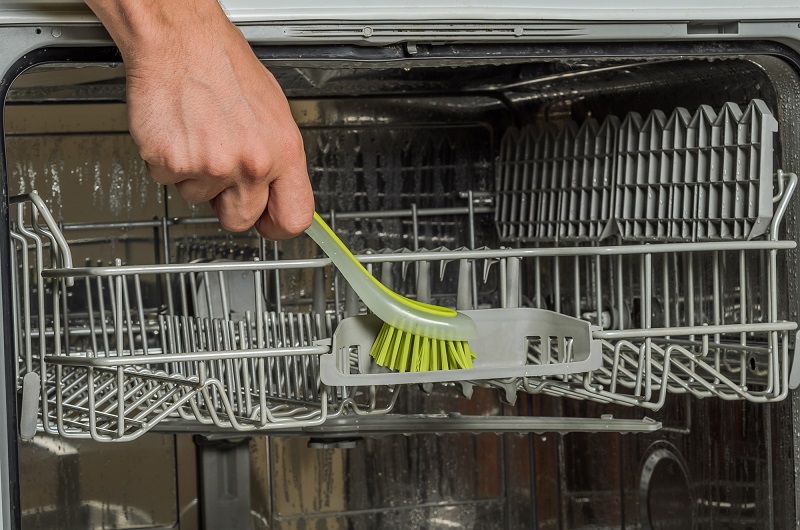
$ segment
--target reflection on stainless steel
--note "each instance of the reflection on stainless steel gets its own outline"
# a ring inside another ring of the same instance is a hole
[[[673,447],[665,443],[656,444],[648,451],[642,466],[640,488],[640,522],[645,530],[689,529],[695,525],[695,503],[690,485],[691,481],[686,464]]]
[[[22,500],[23,528],[37,528],[57,530],[128,528],[171,528],[179,521],[175,504],[176,490],[174,442],[172,437],[156,435],[127,444],[112,445],[83,440],[63,440],[39,433],[32,441],[20,445]]]
[[[70,441],[54,437],[37,436],[30,440],[30,442],[34,446],[56,456],[76,455],[78,453],[79,447]]]

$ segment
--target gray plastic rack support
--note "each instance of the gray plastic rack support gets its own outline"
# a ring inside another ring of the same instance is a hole
[[[201,488],[200,495],[200,504],[202,520],[202,529],[207,530],[219,529],[238,530],[251,530],[251,505],[249,447],[247,438],[238,440],[210,440],[196,436],[195,441],[198,452],[198,462]]]

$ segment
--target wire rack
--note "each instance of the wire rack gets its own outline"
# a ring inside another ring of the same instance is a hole
[[[35,193],[12,198],[15,221],[12,226],[15,265],[14,320],[18,328],[19,380],[32,371],[41,375],[40,429],[63,436],[122,441],[134,439],[161,422],[187,421],[237,432],[317,425],[348,411],[360,414],[381,414],[387,411],[377,404],[379,392],[355,388],[335,389],[319,382],[319,356],[331,350],[323,341],[331,336],[338,318],[335,314],[276,312],[265,308],[263,283],[265,274],[276,267],[274,263],[234,262],[193,263],[171,266],[123,266],[119,260],[112,266],[73,267],[69,247],[45,206]],[[152,292],[166,284],[173,296]],[[174,305],[161,305],[163,299],[174,300]]]
[[[763,402],[782,400],[788,393],[790,335],[798,325],[780,318],[777,264],[782,254],[797,244],[779,238],[783,216],[797,186],[797,176],[779,171],[773,179],[771,137],[774,119],[757,100],[743,112],[729,104],[717,114],[704,107],[692,116],[678,108],[669,119],[656,112],[643,121],[633,115],[542,132],[510,130],[502,142],[494,209],[485,194],[466,193],[467,206],[334,214],[338,220],[403,216],[415,226],[419,219],[455,217],[474,241],[492,240],[477,229],[493,214],[501,236],[517,248],[468,247],[369,251],[357,257],[384,282],[412,297],[462,310],[529,307],[570,316],[591,324],[591,345],[602,353],[601,367],[588,371],[548,370],[546,376],[524,377],[512,371],[502,378],[460,383],[467,397],[473,384],[497,388],[508,402],[520,391],[658,409],[669,393]],[[68,437],[89,437],[103,441],[128,441],[156,427],[230,432],[281,431],[319,426],[335,417],[391,414],[399,387],[366,383],[371,378],[355,354],[344,361],[354,380],[345,386],[323,380],[320,357],[331,353],[331,340],[342,319],[367,311],[325,258],[286,259],[213,238],[175,249],[183,263],[146,265],[72,263],[69,245],[41,199],[35,193],[11,198],[12,294],[20,389],[27,374],[39,375],[38,429]],[[310,301],[281,308],[281,273],[313,277]],[[527,366],[552,365],[558,357],[546,339],[528,343]],[[646,197],[664,196],[672,216],[639,207],[641,189]],[[701,173],[686,161],[705,159],[709,178],[690,180]],[[716,195],[717,207],[700,213],[701,197]],[[672,207],[691,195],[692,208],[679,211]],[[166,227],[167,218],[151,226]],[[624,183],[635,174],[636,185]]]
[[[171,265],[73,267],[67,263],[68,252],[52,223],[46,223],[33,195],[23,200],[14,198],[18,221],[13,225],[17,271],[14,318],[19,328],[20,377],[33,370],[42,374],[41,429],[65,436],[90,436],[99,440],[126,440],[139,436],[159,423],[188,423],[239,432],[317,425],[340,414],[384,414],[390,412],[397,395],[379,400],[376,386],[330,387],[320,380],[320,355],[330,353],[329,339],[337,325],[338,313],[279,313],[263,308],[263,273],[280,268],[319,268],[329,265],[326,259],[202,263]],[[496,307],[536,307],[580,318],[603,328],[592,335],[602,346],[603,366],[590,372],[481,381],[481,385],[497,387],[511,402],[518,390],[659,409],[668,393],[690,393],[697,396],[765,402],[783,399],[788,391],[789,335],[797,325],[777,318],[777,260],[780,252],[796,247],[795,243],[771,238],[755,241],[501,249],[465,249],[406,252],[383,252],[359,256],[372,269],[384,263],[402,263],[411,275],[415,264],[427,275],[443,274],[449,262],[497,284]],[[172,314],[162,306],[147,306],[149,277],[168,278],[177,302]],[[788,174],[769,233],[776,234],[797,180]],[[485,300],[472,300],[470,275],[460,272],[458,306],[486,306]],[[530,344],[529,364],[540,365],[553,362],[545,345]],[[247,302],[231,294],[245,290],[251,294]],[[248,288],[234,286],[234,277]],[[350,361],[357,373],[358,358]],[[22,224],[24,211],[31,220]]]
[[[761,402],[784,400],[789,390],[790,340],[798,324],[780,318],[778,307],[779,294],[778,261],[781,253],[796,248],[796,242],[779,240],[782,219],[796,189],[797,176],[778,172],[780,192],[775,198],[775,214],[768,229],[768,237],[759,240],[638,244],[621,244],[605,246],[562,246],[542,248],[464,249],[371,255],[360,258],[367,263],[395,262],[414,263],[434,262],[426,268],[436,270],[435,264],[457,260],[483,263],[484,279],[490,263],[496,263],[494,271],[501,277],[498,301],[502,307],[529,306],[572,316],[604,328],[591,334],[602,346],[602,364],[599,369],[581,373],[563,373],[542,377],[514,377],[478,382],[499,389],[507,401],[513,401],[518,390],[659,410],[669,393],[689,393],[695,396]],[[547,345],[531,341],[527,362],[536,365],[552,362]],[[364,381],[371,375],[362,370]]]

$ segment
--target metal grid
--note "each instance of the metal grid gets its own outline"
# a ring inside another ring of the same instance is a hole
[[[718,190],[719,205],[747,201],[746,213],[728,218],[722,205],[711,223],[709,215],[696,221],[644,213],[648,226],[609,237],[609,229],[640,217],[612,217],[614,175],[649,175],[665,161],[665,152],[639,148],[622,152],[612,138],[640,137],[642,130],[658,130],[662,140],[675,122],[654,114],[645,128],[630,116],[622,126],[612,119],[535,136],[533,129],[508,134],[500,150],[515,163],[498,165],[497,225],[503,237],[517,241],[558,241],[558,246],[492,249],[488,247],[379,250],[358,257],[385,282],[421,300],[454,305],[459,309],[532,307],[576,317],[604,329],[591,335],[602,347],[602,367],[591,372],[531,377],[513,376],[477,383],[498,388],[510,402],[518,390],[658,409],[668,393],[768,402],[783,399],[788,391],[789,335],[798,325],[779,319],[777,265],[779,253],[796,247],[795,242],[778,240],[782,218],[796,187],[797,176],[778,172],[779,195],[771,197],[773,179],[766,110],[755,101],[743,114],[730,105],[714,120],[690,120],[680,108],[672,116],[681,123],[705,123],[712,134],[738,132],[735,146],[724,136],[718,149],[671,151],[666,161],[708,153],[708,168],[743,167],[731,180],[709,180],[708,187],[677,180],[656,179],[673,202],[691,190]],[[309,312],[280,310],[280,274],[319,271],[331,265],[328,259],[278,259],[266,260],[263,247],[257,253],[263,260],[223,261],[217,255],[253,258],[256,252],[211,240],[176,252],[203,262],[151,265],[73,266],[66,240],[37,194],[11,198],[14,319],[19,356],[18,379],[30,373],[41,374],[40,428],[51,433],[104,440],[130,440],[157,426],[231,432],[303,429],[337,416],[390,413],[399,393],[383,386],[330,387],[320,381],[320,355],[330,352],[330,339],[340,319],[366,311],[346,286],[315,272]],[[490,211],[485,194],[465,193],[466,207],[332,213],[337,219],[407,217],[416,231],[420,219],[461,217],[471,241],[479,241],[476,218]],[[528,365],[551,364],[553,356],[544,343],[529,343]],[[752,148],[743,166],[736,157],[748,141]],[[627,201],[616,185],[618,208]],[[541,186],[539,173],[554,177]],[[658,166],[644,155],[662,156]],[[620,156],[630,157],[630,164],[619,166]],[[165,256],[170,243],[163,229]],[[691,237],[672,237],[677,229]],[[461,382],[466,396],[471,383]],[[167,226],[164,218],[151,226]]]
[[[689,393],[695,396],[763,402],[783,400],[789,391],[790,339],[798,324],[780,319],[778,309],[779,290],[777,264],[780,252],[796,248],[796,241],[779,241],[780,224],[796,188],[797,176],[778,172],[781,185],[768,238],[754,241],[729,241],[569,247],[421,251],[413,253],[384,253],[360,257],[364,263],[427,263],[425,270],[437,270],[436,264],[451,261],[482,263],[482,270],[487,272],[489,262],[498,264],[488,273],[500,276],[497,303],[500,307],[535,307],[573,316],[603,327],[592,336],[603,345],[603,364],[592,372],[527,378],[515,377],[480,382],[498,388],[510,402],[518,390],[657,409],[663,405],[667,393]],[[534,342],[530,344],[529,364],[553,363],[545,345]],[[351,366],[351,378],[369,380],[370,374]]]
[[[785,398],[789,390],[790,338],[798,324],[780,319],[778,313],[779,288],[777,266],[779,252],[796,246],[794,241],[779,241],[780,223],[796,187],[798,177],[779,173],[779,179],[786,179],[769,231],[769,238],[763,241],[671,244],[615,247],[619,250],[642,249],[634,255],[608,254],[601,248],[582,249],[595,253],[591,258],[574,261],[574,268],[557,261],[548,267],[540,262],[534,265],[534,276],[561,279],[553,286],[556,290],[565,278],[562,300],[572,300],[584,308],[583,318],[603,320],[605,329],[593,335],[603,344],[603,367],[587,374],[566,375],[561,378],[530,378],[520,381],[520,388],[531,393],[539,393],[656,409],[663,406],[667,393],[688,393],[695,396],[759,402],[779,401]],[[589,278],[589,285],[583,287],[578,277]]]
[[[280,269],[305,269],[329,266],[327,259],[202,263],[146,266],[70,267],[63,258],[68,252],[55,224],[37,221],[47,216],[30,207],[31,228],[22,227],[23,213],[29,203],[15,198],[18,222],[14,225],[18,270],[34,273],[17,277],[15,318],[20,328],[21,375],[37,368],[43,375],[42,429],[66,436],[90,436],[99,440],[132,440],[161,422],[178,422],[231,431],[282,429],[320,424],[328,417],[349,413],[382,415],[391,411],[397,392],[379,406],[376,387],[331,388],[319,383],[319,355],[327,353],[338,311],[323,315],[278,313],[264,310],[263,293],[263,274]],[[667,392],[689,392],[697,396],[770,402],[784,398],[788,390],[788,334],[798,326],[778,319],[776,262],[780,251],[796,247],[794,242],[776,240],[782,217],[796,186],[796,176],[788,175],[767,240],[756,241],[502,249],[467,249],[377,253],[359,257],[368,266],[399,262],[409,274],[441,274],[447,262],[458,261],[460,268],[499,286],[494,307],[530,306],[568,314],[603,326],[592,335],[603,347],[603,366],[594,372],[531,378],[514,377],[480,383],[499,388],[510,401],[517,390],[655,408],[661,407]],[[175,308],[147,308],[144,285],[158,284],[146,277],[167,277],[177,291]],[[459,306],[480,303],[471,298],[471,274],[458,273]],[[249,285],[250,305],[234,298],[233,274]],[[531,343],[529,363],[550,363],[552,355]],[[83,313],[70,310],[68,301],[82,292]]]
[[[329,346],[318,343],[331,336],[338,318],[335,314],[274,312],[266,309],[264,277],[287,263],[247,262],[220,262],[136,267],[123,265],[72,267],[69,247],[42,201],[35,193],[13,198],[14,320],[18,328],[19,386],[26,374],[34,372],[41,376],[40,429],[66,437],[90,437],[103,441],[132,440],[160,423],[186,422],[239,432],[313,426],[344,413],[383,414],[379,392],[356,388],[329,388],[319,381],[319,355],[329,352]],[[171,296],[157,290],[165,284]]]

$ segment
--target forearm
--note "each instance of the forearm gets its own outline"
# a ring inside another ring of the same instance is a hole
[[[84,0],[103,23],[121,51],[126,69],[126,95],[130,132],[151,175],[157,182],[175,186],[182,197],[193,203],[210,202],[223,227],[233,232],[255,227],[265,238],[282,239],[299,234],[311,223],[314,201],[307,172],[302,139],[280,85],[259,60],[242,34],[228,19],[217,0]]]
[[[207,34],[210,39],[221,24],[230,24],[217,0],[84,0],[101,21],[119,48],[126,62],[134,61],[143,56],[150,57],[169,53],[171,46],[180,46],[181,41],[175,33],[194,32],[193,38],[202,40]]]

